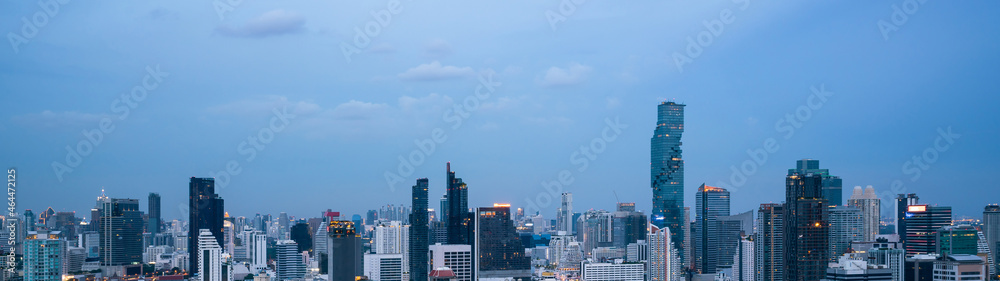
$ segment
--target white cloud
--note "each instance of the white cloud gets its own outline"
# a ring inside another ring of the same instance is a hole
[[[457,78],[466,77],[474,75],[474,70],[470,67],[444,66],[437,61],[434,61],[428,64],[422,64],[397,75],[400,79],[407,80],[421,80],[425,81],[432,80],[439,80]]]
[[[549,68],[540,82],[541,85],[551,87],[576,85],[584,82],[588,75],[592,70],[592,68],[578,63],[571,63],[567,68],[553,67]]]

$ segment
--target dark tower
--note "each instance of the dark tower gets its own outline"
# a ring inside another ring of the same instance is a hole
[[[428,209],[428,178],[417,179],[416,185],[412,186],[412,208],[410,216],[411,226],[409,232],[409,254],[410,280],[415,281],[427,281],[428,275],[429,228]]]
[[[154,236],[160,232],[162,222],[161,217],[161,196],[157,193],[149,193],[148,200],[148,225],[146,230]]]
[[[453,244],[472,245],[471,233],[471,214],[468,208],[468,188],[461,178],[456,178],[454,173],[450,168],[450,161],[447,164],[447,181],[448,211],[447,227],[448,244]]]
[[[785,281],[813,281],[825,278],[829,259],[829,232],[828,205],[823,193],[823,176],[819,174],[808,173],[803,175],[791,170],[786,179],[786,200],[784,241],[785,259]]]
[[[188,245],[189,253],[194,253],[193,249],[197,249],[197,238],[200,234],[199,229],[209,229],[215,237],[219,245],[225,245],[223,238],[223,228],[224,208],[223,199],[215,193],[214,178],[199,178],[191,177],[189,185],[189,224]],[[191,255],[189,267],[189,274],[193,275],[198,272],[197,255]]]

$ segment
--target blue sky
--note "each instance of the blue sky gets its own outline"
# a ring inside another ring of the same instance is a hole
[[[749,210],[762,203],[783,201],[783,177],[796,159],[813,158],[844,180],[846,199],[853,185],[873,185],[881,195],[897,180],[928,203],[954,206],[957,215],[980,215],[984,204],[999,202],[993,172],[1000,154],[996,89],[1000,63],[998,3],[987,1],[961,3],[888,1],[851,2],[679,1],[582,2],[532,1],[487,2],[394,1],[231,1],[209,1],[63,2],[2,1],[0,24],[8,40],[0,49],[0,160],[19,169],[19,207],[86,212],[104,188],[110,196],[145,199],[148,191],[162,194],[165,219],[183,218],[188,178],[215,175],[232,165],[239,170],[219,192],[233,216],[285,212],[298,217],[311,217],[326,209],[359,214],[386,204],[409,204],[409,188],[419,176],[430,178],[432,207],[442,193],[447,160],[470,187],[470,207],[505,201],[521,207],[549,194],[540,183],[556,180],[567,170],[577,210],[614,208],[615,196],[650,212],[649,149],[658,102],[669,100],[687,104],[684,150],[687,205],[693,205],[694,192],[701,183],[731,183],[732,169],[753,158],[745,151],[758,149],[771,137],[778,146],[733,193],[733,212]],[[76,166],[57,174],[52,163],[66,164],[67,146],[72,150],[105,120],[113,127]],[[385,173],[399,173],[400,158],[421,150],[414,140],[445,138],[392,188]],[[581,167],[578,151],[605,135],[606,120],[617,120],[623,128]],[[776,122],[803,109],[807,117],[789,138]],[[935,139],[948,129],[960,136],[935,148]],[[482,77],[495,87],[476,96]],[[826,91],[820,108],[816,106],[813,89]],[[935,160],[921,168],[911,161],[914,156]],[[541,205],[544,215],[554,218],[555,204]],[[368,27],[370,43],[355,39]],[[880,29],[880,20],[895,27],[885,34]],[[679,54],[692,59],[678,67]]]

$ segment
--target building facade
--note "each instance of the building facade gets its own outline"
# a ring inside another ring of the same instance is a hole
[[[674,249],[684,249],[684,224],[684,162],[682,157],[681,140],[684,129],[684,111],[685,105],[672,102],[661,102],[657,109],[657,122],[651,141],[651,187],[653,192],[651,222],[659,228],[669,228]],[[686,260],[682,252],[680,260]]]
[[[852,195],[848,201],[848,206],[856,208],[861,211],[862,221],[862,241],[873,241],[879,234],[881,215],[881,206],[880,201],[871,185],[868,185],[863,192],[860,186],[855,187]]]

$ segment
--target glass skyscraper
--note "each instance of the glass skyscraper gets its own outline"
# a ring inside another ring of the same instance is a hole
[[[789,169],[789,175],[796,173],[803,175],[811,173],[820,175],[822,178],[822,188],[823,198],[825,198],[830,206],[834,206],[843,205],[842,179],[840,177],[830,175],[829,169],[819,169],[819,160],[807,159],[797,160],[796,169]]]
[[[223,199],[215,193],[215,186],[214,178],[199,178],[191,177],[189,184],[189,204],[188,248],[191,253],[198,245],[198,239],[201,229],[208,229],[216,238],[217,244],[224,245],[223,225],[224,209]],[[190,274],[198,273],[197,257],[191,257],[189,261]]]
[[[448,200],[447,222],[447,228],[448,244],[472,245],[472,240],[471,233],[472,227],[471,222],[472,216],[468,209],[468,188],[461,178],[457,178],[454,171],[450,170],[450,161],[446,165],[447,171],[446,175],[447,179],[446,187]]]
[[[830,256],[829,251],[830,244],[829,204],[824,197],[822,185],[823,179],[822,175],[810,173],[804,175],[796,173],[794,169],[790,169],[789,174],[786,178],[786,193],[784,234],[785,276],[784,281],[809,281],[820,280],[825,277]]]
[[[719,257],[720,252],[719,249],[720,245],[717,220],[720,217],[730,215],[730,193],[725,189],[717,187],[708,186],[703,184],[698,190],[696,194],[696,218],[693,245],[695,249],[694,257],[696,270],[700,273],[705,274],[711,274],[716,272],[716,268],[719,264],[721,258],[732,259],[732,256],[724,257]]]
[[[426,178],[417,179],[416,184],[412,188],[412,210],[410,220],[411,224],[411,228],[409,232],[409,258],[410,279],[414,281],[426,281],[429,273],[428,269],[429,231],[428,204],[428,190],[429,184]]]
[[[682,158],[681,139],[684,127],[684,109],[685,105],[672,102],[662,102],[658,107],[658,121],[651,142],[651,187],[653,191],[651,220],[654,225],[660,228],[666,227],[670,229],[671,241],[675,249],[684,249],[684,192],[683,167],[684,163]],[[680,259],[685,261],[682,250]]]

